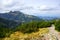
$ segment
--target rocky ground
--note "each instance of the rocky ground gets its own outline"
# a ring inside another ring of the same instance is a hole
[[[49,29],[49,33],[45,35],[46,40],[60,40],[60,36],[59,31],[58,33],[55,29],[55,26],[53,24],[52,26],[47,29]]]

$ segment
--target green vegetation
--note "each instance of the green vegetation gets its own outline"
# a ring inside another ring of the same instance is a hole
[[[55,23],[55,29],[58,31],[60,31],[60,20],[57,20]]]
[[[39,21],[41,22],[35,21],[34,21],[27,23],[23,23],[17,27],[15,28],[10,29],[12,28],[5,28],[5,25],[1,24],[0,25],[0,37],[7,37],[12,33],[16,31],[19,31],[23,33],[30,33],[38,31],[39,28],[43,28],[50,27],[51,26],[50,22],[46,21]]]
[[[11,35],[14,31],[14,29],[12,28],[6,28],[5,25],[4,25],[0,23],[0,38],[9,37],[10,37],[10,33]]]
[[[15,25],[16,23],[16,22],[8,20],[1,18],[0,19],[0,38],[7,37],[11,34],[12,30],[11,27],[12,29],[14,25],[17,26]]]
[[[33,22],[26,23],[21,25],[16,28],[16,31],[20,31],[24,33],[29,33],[38,31],[39,28],[43,28],[50,27],[51,26],[50,22],[44,21],[36,22],[38,21],[31,21]]]
[[[55,19],[57,20],[51,20],[50,23],[55,25],[55,30],[56,30],[60,32],[60,19]]]
[[[39,31],[39,29],[44,28],[50,27],[53,23],[55,25],[55,29],[58,31],[60,31],[60,20],[56,20],[58,21],[54,20],[48,21],[41,20],[43,21],[32,21],[27,23],[23,23],[14,28],[7,28],[5,24],[4,23],[0,23],[0,38],[7,37],[11,36],[9,35],[17,31],[19,31],[23,33],[30,33]]]

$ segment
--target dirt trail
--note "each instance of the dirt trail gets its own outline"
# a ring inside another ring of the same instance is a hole
[[[60,40],[60,36],[56,30],[55,31],[55,26],[53,24],[50,28],[49,26],[49,34],[48,34],[51,39],[52,40]]]

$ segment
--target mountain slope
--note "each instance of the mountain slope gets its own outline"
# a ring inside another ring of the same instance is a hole
[[[12,20],[8,20],[6,19],[0,18],[0,27],[8,28],[12,28],[17,26],[18,24],[18,23]]]
[[[3,18],[16,21],[17,22],[28,22],[33,20],[36,21],[36,20],[39,21],[41,19],[35,16],[24,14],[22,12],[18,11],[11,11],[7,13],[0,13],[0,18]]]

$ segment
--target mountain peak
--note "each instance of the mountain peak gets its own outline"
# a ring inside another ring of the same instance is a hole
[[[23,13],[20,11],[11,11],[8,13]]]
[[[19,11],[10,11],[10,12],[2,14],[0,14],[0,18],[5,18],[11,20],[17,21],[18,22],[22,22],[23,21],[28,22],[32,20],[39,20],[41,19],[37,17],[32,15],[28,15],[23,13]]]

